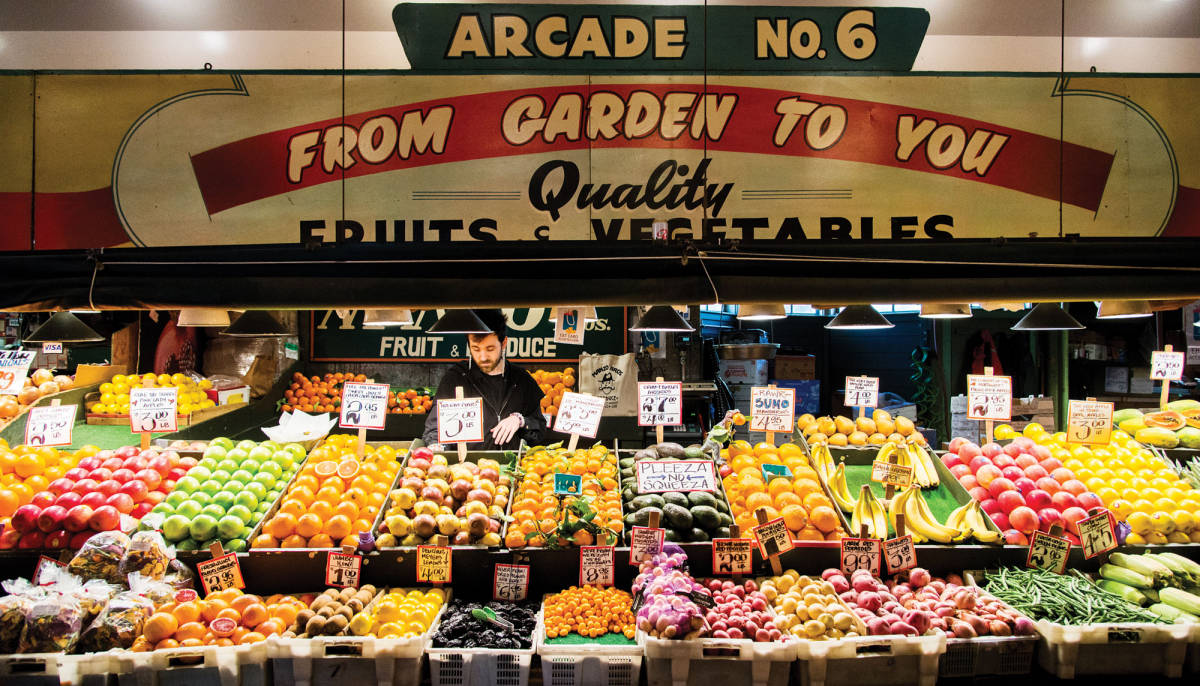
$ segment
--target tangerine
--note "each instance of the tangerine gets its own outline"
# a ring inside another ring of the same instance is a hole
[[[278,512],[264,527],[264,531],[279,541],[287,538],[296,532],[297,523],[297,519],[294,515],[284,512]]]
[[[180,625],[174,614],[163,612],[156,612],[149,617],[145,622],[143,628],[143,634],[149,642],[156,644],[173,636]]]
[[[348,536],[351,532],[352,520],[344,515],[340,514],[336,514],[325,522],[323,532],[334,539],[342,539]]]
[[[179,626],[175,633],[175,638],[180,641],[180,646],[189,639],[199,641],[208,633],[207,627],[203,624],[199,622],[190,622]]]
[[[308,547],[308,543],[307,538],[294,534],[283,539],[280,546],[282,548],[303,548]]]
[[[240,620],[243,626],[251,628],[255,628],[271,617],[266,607],[260,602],[253,602],[246,605],[241,615]]]
[[[322,526],[322,519],[317,514],[309,513],[299,517],[296,524],[295,533],[307,539],[321,532]]]

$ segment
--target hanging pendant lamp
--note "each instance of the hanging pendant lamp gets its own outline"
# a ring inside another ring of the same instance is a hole
[[[23,342],[96,342],[106,340],[103,336],[92,329],[71,312],[61,311],[55,313],[29,335],[23,338]]]
[[[921,305],[921,311],[918,317],[925,318],[941,319],[962,318],[968,318],[972,317],[970,304],[952,304],[937,303],[933,304],[925,304]]]
[[[1010,330],[1029,331],[1081,330],[1086,328],[1056,303],[1038,303],[1021,319]]]
[[[414,320],[411,309],[378,309],[364,311],[363,324],[364,327],[381,327],[407,325],[412,324]]]
[[[787,314],[783,304],[771,304],[749,303],[747,304],[739,304],[736,318],[740,320],[751,321],[758,321],[780,319],[786,318]]]
[[[1150,317],[1153,313],[1147,300],[1108,300],[1099,302],[1097,306],[1097,319],[1120,319]]]
[[[450,309],[428,329],[428,333],[457,334],[469,334],[484,335],[492,332],[489,326],[480,319],[472,309]]]
[[[176,325],[182,327],[229,327],[230,319],[227,311],[222,309],[208,308],[182,308]]]
[[[226,329],[221,331],[221,335],[251,337],[279,337],[292,335],[292,333],[283,327],[267,310],[249,310],[244,313]]]
[[[825,328],[830,329],[863,330],[891,328],[895,325],[870,305],[852,305],[844,308],[835,318],[825,325]]]
[[[695,330],[673,307],[666,305],[654,305],[647,310],[629,330],[636,331],[691,332]]]

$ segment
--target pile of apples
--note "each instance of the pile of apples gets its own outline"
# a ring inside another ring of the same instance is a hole
[[[1055,524],[1061,524],[1066,531],[1065,536],[1075,545],[1079,545],[1077,522],[1086,518],[1091,508],[1104,508],[1103,499],[1090,491],[1081,480],[1045,447],[1026,437],[1019,436],[1003,447],[994,442],[979,446],[964,438],[953,438],[941,460],[1005,535],[1005,542],[1011,545],[1027,545],[1034,531],[1048,532]]]
[[[197,461],[193,458],[180,456],[174,451],[141,450],[134,445],[113,450],[103,450],[80,460],[78,464],[32,497],[31,501],[14,512],[9,526],[0,536],[0,549],[77,549],[96,532],[132,529],[134,523],[166,498],[167,494]]]
[[[425,544],[436,535],[446,536],[452,545],[472,545],[499,546],[501,523],[504,518],[510,490],[510,476],[502,475],[498,461],[487,459],[450,465],[444,455],[434,454],[430,449],[422,447],[413,451],[397,487],[389,494],[388,507],[375,543],[380,547],[412,546]]]

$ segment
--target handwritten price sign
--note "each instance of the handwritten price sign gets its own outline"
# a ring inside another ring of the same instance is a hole
[[[439,443],[446,444],[483,441],[483,409],[482,398],[467,398],[465,399],[437,399]]]
[[[885,558],[888,574],[892,574],[916,567],[916,552],[911,534],[902,537],[886,540],[883,545]]]
[[[1079,536],[1085,559],[1090,559],[1105,552],[1115,549],[1117,545],[1112,516],[1107,512],[1101,512],[1093,516],[1078,522]]]
[[[344,383],[338,425],[343,428],[381,430],[385,428],[386,413],[389,388],[388,384],[359,383]]]
[[[1067,437],[1067,442],[1095,445],[1107,445],[1110,441],[1114,404],[1110,402],[1070,400],[1068,416]]]
[[[639,426],[677,425],[682,424],[682,382],[638,382]]]
[[[339,587],[359,587],[361,576],[362,555],[348,554],[331,551],[328,554],[325,579],[326,586]]]
[[[968,418],[975,420],[1009,421],[1011,417],[1012,395],[1012,387],[1011,376],[968,375]]]
[[[556,419],[554,430],[559,433],[574,434],[591,438],[595,438],[603,411],[605,402],[605,398],[571,392],[565,392]]]
[[[614,582],[614,566],[615,548],[611,546],[581,546],[580,551],[580,568],[579,585],[590,585],[611,586]]]
[[[636,566],[645,559],[649,559],[661,551],[665,537],[665,530],[661,528],[638,527],[634,526],[631,531],[630,564]]]
[[[494,575],[493,599],[498,601],[519,602],[527,598],[530,570],[530,565],[496,564]]]
[[[177,429],[178,388],[153,388],[135,387],[130,390],[130,417],[131,433],[142,433],[173,432]]]
[[[212,592],[232,588],[243,589],[245,585],[237,558],[236,553],[232,552],[198,563],[197,568],[205,596]]]
[[[28,369],[36,354],[32,351],[11,350],[9,351],[0,351],[0,394],[15,395],[21,391],[28,374]]]
[[[1065,570],[1071,545],[1070,540],[1049,535],[1040,531],[1035,531],[1028,552],[1026,566],[1055,572],[1061,575]]]
[[[752,541],[748,539],[712,539],[713,552],[712,569],[714,575],[750,575],[752,571]]]
[[[880,575],[882,551],[882,543],[879,539],[861,538],[841,538],[840,543],[840,567],[843,573],[848,576],[858,569],[866,569],[876,576]]]
[[[643,460],[636,463],[638,491],[643,493],[681,491],[717,491],[714,463],[707,460],[692,460],[670,461]]]
[[[417,581],[431,583],[451,583],[452,577],[452,571],[451,548],[447,546],[418,546],[417,571]]]
[[[908,487],[912,481],[913,467],[894,464],[884,461],[873,461],[872,466],[871,480],[900,488]]]
[[[752,387],[751,392],[752,414],[750,425],[750,431],[775,432],[791,432],[795,419],[795,390],[764,387]]]
[[[1152,351],[1150,379],[1155,380],[1165,380],[1174,381],[1181,380],[1185,363],[1185,352]]]
[[[53,406],[32,407],[29,411],[26,425],[25,444],[32,446],[63,446],[72,444],[72,432],[78,408],[77,404]]]
[[[880,380],[876,377],[856,376],[848,376],[845,380],[845,405],[849,407],[877,407]]]
[[[761,555],[765,558],[777,556],[794,548],[794,543],[782,517],[770,521],[753,528],[752,533],[757,542]]]

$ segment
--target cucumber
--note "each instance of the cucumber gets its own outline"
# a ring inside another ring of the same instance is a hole
[[[1108,579],[1101,579],[1096,584],[1098,587],[1107,592],[1118,596],[1130,603],[1142,606],[1146,605],[1148,601],[1147,597],[1135,588],[1131,586],[1115,581]]]
[[[1114,564],[1104,564],[1100,569],[1100,574],[1102,578],[1119,582],[1138,589],[1149,589],[1153,587],[1153,583],[1150,578],[1124,566],[1118,566]],[[1110,559],[1116,555],[1115,553]]]

